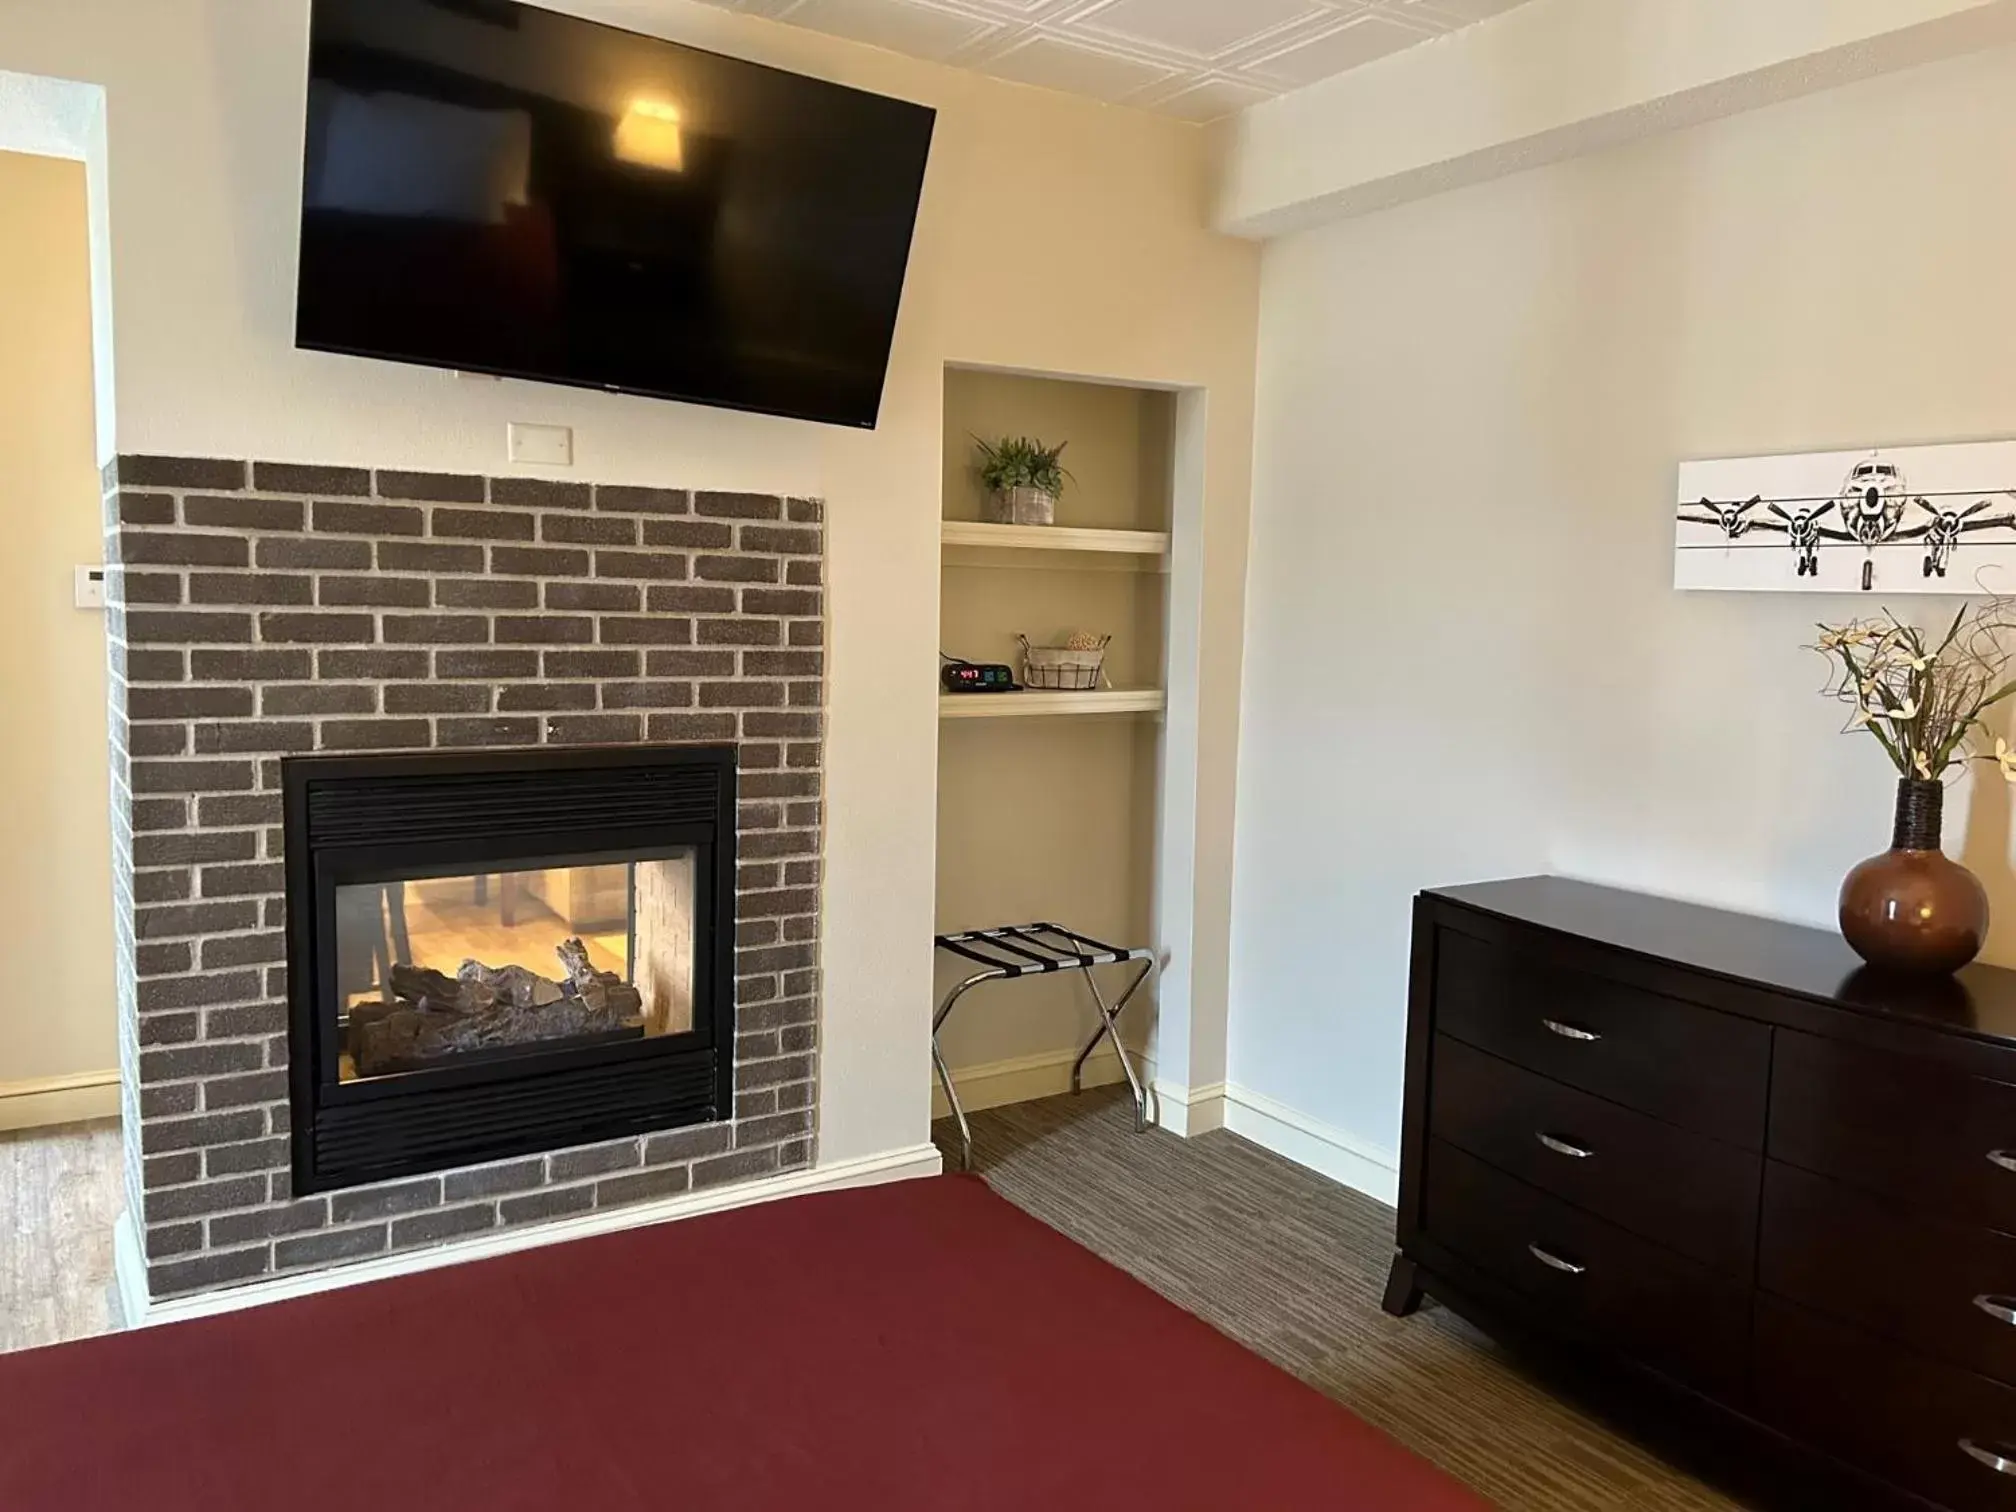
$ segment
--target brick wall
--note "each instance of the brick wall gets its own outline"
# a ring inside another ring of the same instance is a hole
[[[206,1289],[800,1167],[812,1159],[822,801],[823,511],[817,500],[213,459],[123,456],[105,474],[116,909],[128,1196],[156,1297]],[[736,741],[739,759],[736,1097],[732,1120],[297,1200],[290,1191],[279,758],[286,753]]]

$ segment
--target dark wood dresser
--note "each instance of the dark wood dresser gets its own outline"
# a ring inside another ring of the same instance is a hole
[[[1901,982],[1871,974],[1835,934],[1551,877],[1424,892],[1415,904],[1398,1248],[1385,1306],[1405,1315],[1428,1293],[1511,1343],[1562,1357],[1626,1393],[1639,1418],[1752,1473],[1745,1489],[1797,1508],[2016,1509],[2016,972],[1976,965],[1949,979]]]

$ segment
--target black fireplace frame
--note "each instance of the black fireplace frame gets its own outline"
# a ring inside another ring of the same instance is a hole
[[[282,771],[293,1191],[304,1195],[662,1129],[726,1120],[733,1104],[737,760],[733,746],[636,746],[284,758]],[[344,1084],[339,1080],[334,897],[341,884],[438,876],[464,866],[515,869],[649,859],[697,846],[693,1027],[689,1031],[616,1043],[531,1048]]]

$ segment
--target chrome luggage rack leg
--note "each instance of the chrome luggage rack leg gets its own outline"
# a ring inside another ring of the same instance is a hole
[[[956,1004],[972,988],[984,982],[1069,971],[1083,971],[1102,1021],[1073,1062],[1070,1080],[1073,1093],[1081,1091],[1083,1066],[1102,1038],[1112,1042],[1134,1101],[1136,1132],[1147,1128],[1147,1096],[1131,1055],[1118,1033],[1118,1018],[1154,970],[1153,953],[1146,948],[1114,947],[1049,922],[937,935],[934,947],[975,963],[980,968],[954,984],[934,1013],[932,1028],[932,1059],[937,1076],[961,1133],[961,1169],[972,1170],[972,1139],[970,1126],[939,1043],[939,1034]],[[1140,968],[1110,1005],[1092,968],[1122,962],[1137,962]]]

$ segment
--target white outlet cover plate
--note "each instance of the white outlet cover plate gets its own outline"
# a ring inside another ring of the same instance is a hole
[[[105,606],[105,570],[102,565],[79,565],[74,568],[74,603],[76,608],[87,610],[102,610]]]
[[[507,454],[510,461],[521,464],[551,466],[571,466],[573,462],[572,427],[512,422],[507,426]]]

